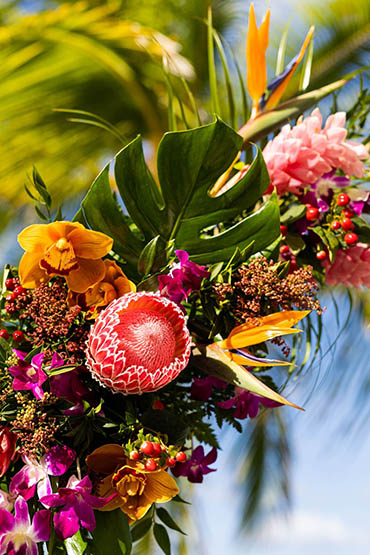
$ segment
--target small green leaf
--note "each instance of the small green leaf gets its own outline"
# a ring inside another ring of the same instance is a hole
[[[303,217],[305,215],[307,208],[305,205],[299,204],[301,205],[293,205],[289,207],[287,211],[282,214],[281,215],[280,220],[282,224],[287,225],[294,222],[299,219]]]
[[[119,509],[107,512],[95,511],[96,523],[96,529],[91,533],[93,538],[92,542],[94,555],[127,555],[131,554],[132,542],[127,516]]]
[[[170,541],[168,533],[166,529],[163,525],[155,523],[153,528],[154,536],[159,546],[166,555],[171,555],[171,548]]]
[[[87,546],[87,544],[82,537],[81,533],[79,530],[75,535],[69,538],[64,541],[64,545],[67,552],[67,555],[82,555]]]
[[[147,534],[151,528],[153,523],[151,518],[147,518],[144,520],[140,521],[132,527],[131,532],[132,537],[132,541],[135,542],[139,540]]]
[[[275,72],[276,76],[280,75],[283,71],[285,67],[285,56],[287,40],[288,31],[289,27],[289,23],[288,23],[285,28],[282,35],[279,45],[276,64],[276,68]]]
[[[207,30],[207,41],[208,65],[209,79],[211,98],[212,105],[212,109],[215,114],[220,114],[220,107],[218,94],[217,79],[217,75],[214,57],[214,32],[212,20],[212,9],[210,5],[208,9]]]
[[[300,251],[304,250],[306,246],[305,242],[299,234],[292,233],[288,232],[285,238],[286,243],[287,243],[294,255],[298,254]]]
[[[158,255],[162,255],[165,251],[164,246],[164,242],[161,240],[159,235],[154,238],[145,246],[140,255],[138,262],[138,270],[141,275],[146,276],[151,272],[159,270],[161,266],[165,265],[165,260],[162,256],[162,264],[156,264]]]
[[[177,502],[179,503],[191,505],[192,504],[184,500],[178,495],[176,495],[172,500],[173,502]]]
[[[299,87],[299,90],[302,91],[306,90],[310,82],[312,63],[314,48],[314,41],[312,37],[306,53],[304,62],[301,71]]]
[[[156,513],[165,525],[174,530],[184,535],[186,535],[180,528],[173,519],[166,509],[165,509],[161,507],[157,509]]]

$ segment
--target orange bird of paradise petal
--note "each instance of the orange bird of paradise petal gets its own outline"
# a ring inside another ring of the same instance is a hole
[[[302,331],[291,327],[308,315],[310,311],[281,311],[258,319],[260,324],[257,326],[246,323],[238,326],[233,329],[225,340],[215,343],[222,349],[239,349],[254,345],[279,336],[295,333],[299,333]]]
[[[268,45],[270,14],[268,10],[259,29],[257,26],[253,2],[250,6],[248,29],[246,44],[247,74],[247,88],[253,102],[252,111],[252,118],[258,114],[259,108],[259,102],[266,89],[267,81],[266,58],[266,52]]]

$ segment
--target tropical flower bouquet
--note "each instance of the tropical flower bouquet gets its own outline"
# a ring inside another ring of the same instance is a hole
[[[0,368],[0,554],[72,553],[99,554],[130,553],[132,544],[152,529],[162,551],[171,553],[167,528],[182,532],[162,503],[181,502],[181,482],[200,483],[215,467],[219,445],[215,430],[227,423],[242,432],[241,420],[256,418],[260,410],[280,410],[282,405],[301,408],[280,394],[281,386],[298,374],[300,355],[286,336],[299,334],[298,321],[310,328],[323,311],[316,296],[320,285],[370,286],[370,227],[366,220],[369,192],[364,185],[368,152],[361,140],[361,125],[357,126],[357,141],[348,140],[344,113],[332,113],[324,123],[318,108],[292,125],[285,125],[349,79],[300,96],[276,107],[310,42],[313,30],[309,31],[299,54],[267,87],[265,56],[268,40],[268,15],[258,30],[252,6],[247,40],[248,86],[253,105],[249,120],[238,132],[218,118],[208,124],[165,134],[157,150],[157,183],[147,168],[139,136],[116,155],[114,193],[111,186],[109,165],[97,176],[72,221],[64,221],[60,210],[53,214],[50,195],[40,175],[34,169],[31,195],[44,222],[28,226],[17,237],[24,252],[18,267],[5,266],[1,293]],[[262,140],[263,151],[254,144]]]

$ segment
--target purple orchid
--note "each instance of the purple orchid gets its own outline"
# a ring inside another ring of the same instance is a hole
[[[25,465],[12,479],[10,483],[9,492],[13,495],[20,495],[27,500],[34,496],[36,489],[39,499],[52,493],[49,476],[59,476],[65,473],[75,459],[76,455],[75,451],[65,446],[58,445],[51,448],[49,452],[44,455],[39,462],[25,456],[21,457]]]
[[[101,508],[112,498],[103,498],[91,495],[92,483],[88,475],[80,481],[73,474],[70,478],[65,488],[59,488],[57,493],[46,496],[40,499],[41,503],[48,508],[63,506],[62,510],[56,513],[53,520],[56,534],[60,539],[65,539],[73,536],[79,529],[81,525],[89,531],[94,531],[96,524],[93,508]]]
[[[21,496],[15,501],[15,516],[6,510],[0,508],[0,554],[38,555],[37,543],[49,540],[50,534],[50,521],[51,513],[47,510],[41,510],[35,513],[31,524],[27,503]]]
[[[209,468],[208,466],[216,461],[217,457],[217,449],[213,448],[205,457],[203,446],[198,446],[192,453],[190,459],[183,463],[177,463],[175,467],[171,470],[175,477],[186,476],[191,483],[203,483],[203,475],[216,471],[216,469]]]
[[[78,376],[78,370],[74,370],[51,377],[50,384],[50,392],[57,397],[65,399],[73,404],[72,408],[65,409],[64,414],[69,415],[79,415],[83,413],[84,409],[83,401],[87,400],[91,397],[91,393],[88,389],[82,382]]]
[[[243,389],[235,386],[235,396],[230,399],[229,400],[217,403],[217,406],[224,409],[230,409],[234,407],[233,417],[237,419],[244,419],[248,417],[254,418],[258,415],[260,403],[265,407],[270,408],[281,406],[281,404]]]
[[[31,390],[37,399],[43,399],[44,393],[41,386],[48,378],[47,374],[42,370],[42,366],[45,354],[44,353],[40,353],[34,356],[30,362],[26,361],[27,352],[26,353],[13,349],[13,351],[18,357],[18,364],[9,368],[9,372],[14,378],[12,386],[13,386],[14,391],[27,390]]]
[[[203,378],[194,378],[191,387],[191,398],[201,401],[206,401],[211,396],[213,388],[224,389],[227,387],[227,383],[215,377],[212,376],[208,376]]]
[[[168,275],[162,275],[158,276],[159,286],[160,293],[177,304],[180,304],[183,300],[187,298],[192,290],[199,290],[203,278],[207,277],[211,274],[206,270],[204,266],[200,266],[189,260],[189,254],[183,250],[177,250],[175,253],[179,261],[179,263],[173,265],[172,269]]]

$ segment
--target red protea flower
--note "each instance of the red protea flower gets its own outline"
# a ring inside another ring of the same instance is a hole
[[[114,391],[126,394],[139,394],[158,390],[177,377],[189,361],[191,341],[183,313],[175,303],[154,293],[141,292],[139,293],[128,293],[112,302],[99,316],[90,331],[86,353],[88,365],[94,378]]]
[[[15,454],[15,449],[17,437],[10,429],[9,427],[0,426],[0,477],[4,476],[12,460],[14,460]]]

